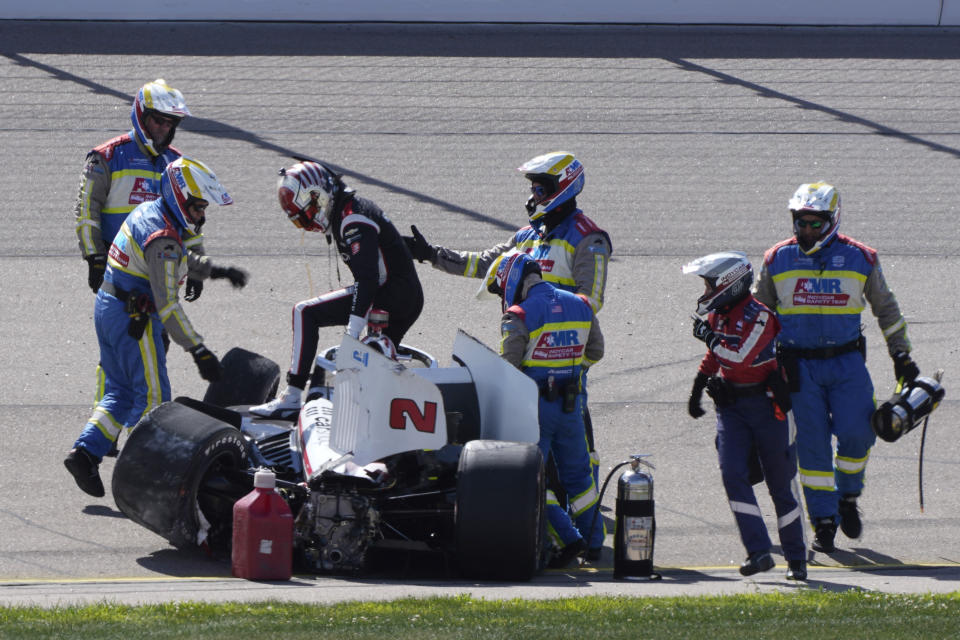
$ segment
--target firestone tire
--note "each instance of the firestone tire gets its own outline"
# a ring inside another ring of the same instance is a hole
[[[222,407],[262,404],[272,399],[277,393],[281,373],[279,367],[273,360],[235,346],[222,358],[223,374],[219,380],[209,385],[202,401]]]
[[[236,481],[237,472],[245,470],[248,464],[244,443],[239,430],[212,417],[176,402],[166,402],[148,413],[132,431],[116,462],[112,478],[113,497],[119,509],[132,520],[163,537],[178,548],[192,548],[199,543],[198,535],[205,524],[209,524],[207,544],[215,550],[228,548],[232,526],[232,504],[250,491],[253,485]]]
[[[473,440],[465,445],[459,461],[455,523],[456,555],[460,570],[466,577],[497,580],[530,580],[541,567],[545,525],[545,477],[542,453],[535,444],[484,440]]]

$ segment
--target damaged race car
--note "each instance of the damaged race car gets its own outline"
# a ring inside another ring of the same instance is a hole
[[[317,360],[333,374],[326,396],[306,401],[295,423],[256,419],[243,411],[272,397],[280,378],[279,367],[269,359],[235,348],[224,357],[225,378],[210,386],[203,401],[183,397],[156,407],[132,430],[114,468],[112,486],[115,503],[126,516],[181,548],[203,546],[219,554],[230,551],[233,504],[252,490],[255,471],[264,467],[276,473],[277,488],[294,515],[293,553],[296,570],[323,573],[356,573],[366,570],[373,555],[426,551],[441,553],[446,566],[456,567],[465,577],[504,580],[528,580],[545,564],[545,477],[543,457],[538,447],[537,388],[533,381],[474,338],[460,330],[454,342],[452,366],[442,368],[430,354],[401,344],[396,360],[382,354],[376,346],[344,335],[342,343],[323,352]]]

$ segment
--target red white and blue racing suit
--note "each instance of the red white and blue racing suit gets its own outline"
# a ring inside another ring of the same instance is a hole
[[[708,323],[721,342],[703,358],[698,371],[709,376],[720,374],[721,385],[712,386],[717,416],[717,447],[724,488],[747,554],[770,551],[771,542],[749,478],[749,462],[755,448],[759,457],[765,480],[776,511],[779,537],[786,560],[806,560],[799,494],[795,481],[797,460],[794,427],[790,419],[768,395],[767,379],[777,371],[775,339],[780,328],[777,318],[766,306],[749,295],[725,312],[712,312],[708,317]]]
[[[548,531],[559,548],[585,538],[590,549],[601,548],[605,536],[600,517],[596,517],[598,506],[597,489],[591,469],[583,417],[585,396],[582,385],[582,372],[603,356],[603,338],[589,302],[582,297],[554,287],[533,274],[524,281],[523,301],[506,309],[501,322],[501,356],[533,379],[540,389],[539,405],[540,439],[538,444],[546,459],[552,451],[558,469],[560,482],[567,493],[568,510],[562,509],[549,491],[547,498]]]
[[[875,436],[869,421],[875,407],[874,390],[861,349],[861,314],[868,301],[884,335],[890,354],[911,349],[906,336],[906,323],[884,278],[876,251],[840,233],[833,240],[809,256],[801,251],[795,238],[784,241],[767,251],[754,295],[777,312],[783,328],[779,339],[791,381],[793,412],[797,425],[799,470],[811,522],[828,516],[837,520],[839,498],[844,495],[859,495],[863,488],[865,468]],[[832,436],[837,436],[835,456],[832,444]]]
[[[122,224],[109,251],[104,281],[97,295],[94,316],[104,380],[104,392],[91,417],[74,446],[85,448],[98,460],[109,451],[123,428],[131,428],[152,408],[170,399],[171,392],[166,367],[166,351],[163,346],[162,333],[165,327],[173,341],[187,349],[203,343],[179,304],[178,291],[188,272],[188,253],[182,240],[183,228],[178,226],[161,198],[138,206]],[[134,308],[145,313],[146,322],[141,338],[130,336],[131,312]]]

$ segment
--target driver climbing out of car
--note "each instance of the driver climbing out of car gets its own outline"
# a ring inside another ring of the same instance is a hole
[[[103,497],[105,492],[98,468],[103,456],[108,453],[122,430],[131,428],[151,409],[171,398],[162,333],[166,330],[175,342],[191,353],[203,379],[213,382],[219,378],[222,366],[194,329],[179,301],[179,289],[189,271],[195,271],[202,260],[211,277],[227,277],[242,287],[246,282],[246,273],[234,267],[223,267],[210,264],[210,258],[188,251],[186,246],[187,230],[199,233],[209,204],[230,205],[233,201],[210,168],[199,162],[182,156],[166,166],[161,177],[160,198],[140,205],[124,220],[110,247],[103,281],[98,290],[94,311],[94,317],[104,378],[103,395],[64,463],[80,488],[94,497]]]
[[[560,481],[568,496],[568,510],[562,509],[552,491],[547,492],[548,532],[557,550],[550,567],[560,569],[582,554],[598,556],[603,543],[604,531],[596,515],[598,508],[598,492],[591,469],[584,422],[584,403],[583,376],[587,369],[603,357],[603,337],[589,300],[584,296],[562,290],[543,280],[540,265],[526,253],[513,253],[499,256],[486,281],[487,290],[501,297],[502,309],[500,355],[533,379],[539,388],[540,447],[545,459],[552,452],[556,462]]]
[[[346,333],[357,339],[367,323],[367,315],[373,307],[389,313],[389,324],[382,333],[397,346],[420,315],[424,301],[422,287],[409,250],[392,222],[374,202],[357,196],[329,166],[316,161],[302,160],[280,171],[278,194],[281,207],[292,223],[300,229],[325,234],[328,244],[333,243],[354,277],[354,284],[297,303],[292,310],[293,339],[291,364],[286,376],[287,385],[274,400],[250,408],[250,414],[277,419],[295,419],[301,407],[303,390],[308,387],[307,400],[323,393],[325,382],[324,369],[316,367],[309,373],[317,352],[320,327],[346,325]]]

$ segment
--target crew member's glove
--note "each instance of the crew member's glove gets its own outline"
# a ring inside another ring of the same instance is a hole
[[[228,279],[233,287],[239,289],[245,286],[249,277],[247,272],[241,269],[234,267],[227,267],[211,266],[210,279]]]
[[[366,325],[368,321],[363,317],[350,314],[346,331],[347,333],[354,338],[359,339],[360,333]]]
[[[709,378],[705,373],[698,372],[693,385],[688,403],[688,412],[691,417],[695,419],[702,417],[706,413],[701,404],[702,395]]]
[[[920,372],[918,367],[907,352],[900,351],[892,356],[894,364],[894,370],[896,379],[905,383],[910,383],[919,376]]]
[[[189,278],[188,276],[185,286],[184,300],[191,302],[197,300],[200,296],[203,290],[203,281],[200,279]]]
[[[401,236],[412,254],[412,257],[422,263],[425,261],[435,262],[437,255],[437,249],[428,243],[423,235],[419,231],[415,225],[411,225],[411,230],[414,236]]]
[[[704,342],[711,351],[720,344],[721,340],[712,330],[706,321],[696,316],[692,316],[693,320],[693,329],[692,333],[694,337]]]
[[[103,281],[105,272],[107,258],[105,254],[95,254],[84,257],[88,264],[88,285],[94,293],[97,293]]]
[[[201,378],[209,382],[216,382],[221,377],[222,371],[222,366],[215,354],[208,349],[202,344],[193,347],[189,350],[198,368]]]

